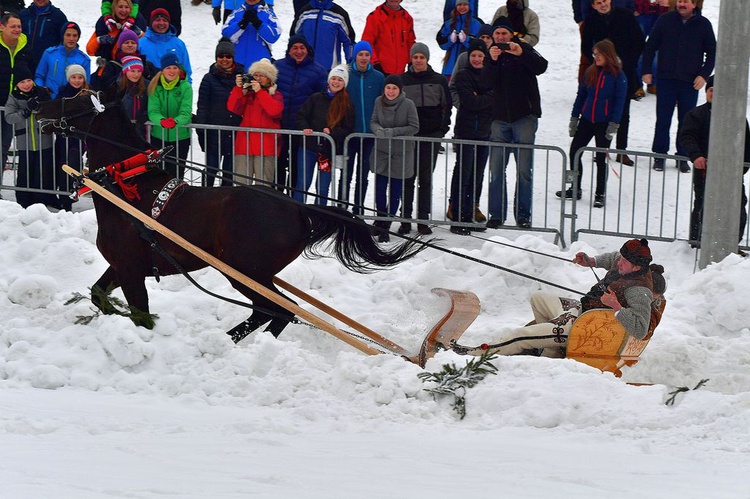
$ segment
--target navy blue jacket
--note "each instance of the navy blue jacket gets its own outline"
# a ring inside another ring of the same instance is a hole
[[[308,98],[313,94],[326,89],[328,70],[313,60],[312,52],[299,64],[286,53],[286,57],[275,62],[278,72],[277,85],[284,98],[284,106],[282,118],[282,129],[297,129],[297,112]]]
[[[196,116],[193,123],[232,126],[239,126],[242,116],[233,113],[227,109],[227,102],[232,89],[236,86],[235,75],[245,73],[245,67],[237,62],[232,74],[228,76],[218,71],[215,63],[210,66],[208,73],[202,79],[199,87]]]
[[[349,66],[349,82],[347,86],[347,90],[355,110],[355,127],[354,131],[357,133],[370,133],[370,123],[374,108],[375,100],[382,94],[383,90],[385,77],[381,72],[375,69],[369,63],[366,71],[360,72],[356,67],[356,63],[354,60]]]
[[[643,55],[643,68],[650,68],[658,50],[658,64],[657,75],[658,79],[672,79],[691,82],[699,75],[706,79],[712,74],[715,63],[716,40],[712,26],[709,20],[701,15],[697,8],[693,17],[684,23],[677,11],[668,12],[659,16],[649,36]]]
[[[621,120],[626,100],[630,94],[628,90],[628,82],[623,71],[619,71],[617,75],[598,69],[598,75],[595,85],[589,87],[586,83],[586,75],[584,80],[579,86],[577,96],[573,106],[572,116],[576,118],[580,115],[589,122],[596,123],[608,122],[619,123]]]
[[[40,11],[34,4],[22,10],[19,16],[21,19],[23,33],[27,35],[28,39],[28,44],[31,49],[33,57],[33,62],[30,69],[34,72],[38,63],[46,49],[60,44],[62,26],[68,22],[66,15],[58,8],[50,3]]]
[[[493,100],[492,89],[481,80],[481,70],[469,65],[457,73],[455,77],[455,87],[461,103],[458,112],[454,129],[456,138],[467,139],[485,140],[489,138],[492,119],[492,106]]]

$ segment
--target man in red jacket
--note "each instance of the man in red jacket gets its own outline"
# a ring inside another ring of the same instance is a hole
[[[402,0],[387,0],[368,15],[362,38],[370,43],[373,49],[372,60],[373,67],[385,75],[404,73],[406,65],[410,62],[410,51],[416,40],[413,18],[401,5]]]

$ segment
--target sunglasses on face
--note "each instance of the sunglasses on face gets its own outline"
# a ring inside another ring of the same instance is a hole
[[[219,54],[218,56],[217,54],[217,59],[233,59],[233,56],[229,54]]]

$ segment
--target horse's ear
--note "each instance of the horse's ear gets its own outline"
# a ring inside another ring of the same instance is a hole
[[[119,100],[119,85],[114,83],[109,86],[104,90],[98,92],[98,97],[102,103],[107,104],[114,101]]]

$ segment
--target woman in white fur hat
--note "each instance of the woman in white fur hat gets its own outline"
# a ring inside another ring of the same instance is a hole
[[[242,116],[240,126],[254,128],[280,129],[283,109],[283,96],[278,92],[276,83],[278,72],[274,65],[267,59],[263,58],[251,65],[248,72],[252,79],[248,82],[243,82],[243,75],[236,75],[236,86],[230,93],[227,105],[229,111]],[[236,133],[234,166],[235,180],[240,183],[250,184],[251,178],[261,181],[261,185],[270,185],[275,182],[275,163],[280,150],[281,139],[277,134],[261,132],[240,132]]]

